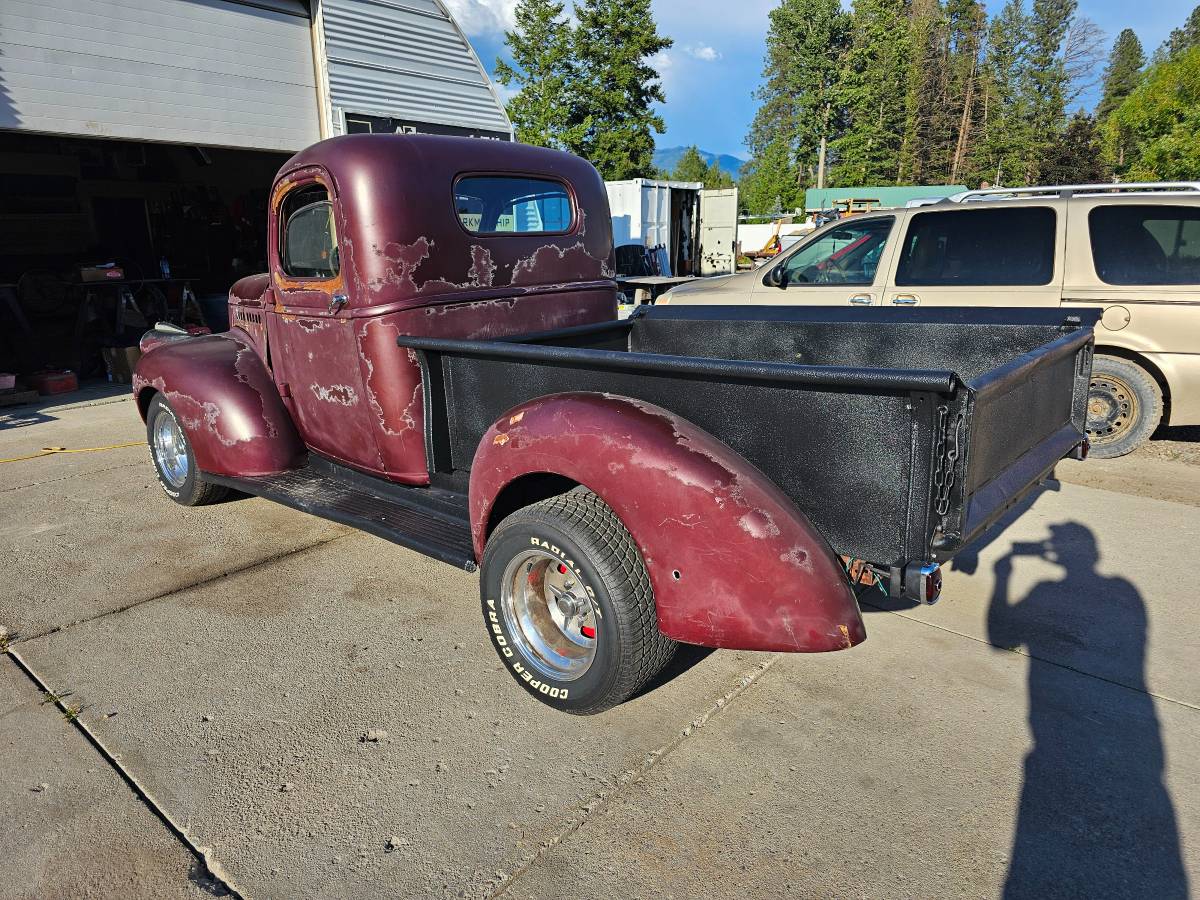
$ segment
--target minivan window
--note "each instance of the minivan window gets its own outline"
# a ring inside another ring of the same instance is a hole
[[[324,186],[314,185],[296,190],[285,199],[282,211],[284,224],[281,245],[282,268],[288,276],[303,278],[334,278],[340,269],[336,230],[332,205]]]
[[[1093,259],[1097,275],[1104,282],[1115,285],[1151,285],[1200,284],[1200,207],[1156,205],[1110,205],[1093,208],[1088,217]]]
[[[510,176],[468,176],[460,179],[455,186],[454,199],[456,212],[465,229],[475,234],[529,234],[562,233],[570,230],[573,224],[573,208],[566,185],[553,180]]]
[[[806,244],[792,254],[783,264],[787,284],[869,285],[873,283],[885,247],[894,222],[892,217],[859,220],[849,219]]]
[[[1049,284],[1053,276],[1056,221],[1055,210],[1047,207],[1019,207],[929,212],[914,215],[907,230],[895,281],[898,286],[1035,286]]]

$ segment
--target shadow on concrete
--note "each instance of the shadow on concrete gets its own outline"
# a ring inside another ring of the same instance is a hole
[[[1132,896],[1185,899],[1188,889],[1174,807],[1163,780],[1164,749],[1153,698],[1146,692],[1145,671],[1148,611],[1137,589],[1123,578],[1100,575],[1096,570],[1100,557],[1095,536],[1083,524],[1068,522],[1050,526],[1050,539],[1040,543],[1018,543],[994,565],[995,584],[987,618],[988,640],[998,647],[1026,651],[1030,657],[1028,688],[1029,724],[1035,746],[1025,759],[1024,777],[1004,898]],[[1119,668],[1114,679],[1126,688],[1043,661],[1061,656],[1065,643],[1108,648]],[[1041,581],[1015,603],[1009,597],[1014,561],[1020,557],[1040,558],[1063,569],[1062,579]],[[1082,601],[1091,605],[1088,617],[1070,616]],[[1068,633],[1054,621],[1083,622]]]
[[[679,644],[670,662],[655,676],[644,685],[632,696],[630,700],[643,696],[667,684],[685,673],[715,652],[713,648],[702,647],[693,645]]]

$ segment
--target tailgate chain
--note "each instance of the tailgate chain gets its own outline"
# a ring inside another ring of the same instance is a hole
[[[964,419],[963,412],[955,417],[952,427],[949,418],[949,407],[944,404],[937,407],[938,417],[936,428],[937,440],[934,453],[936,463],[933,475],[934,493],[934,510],[939,517],[944,517],[950,509],[950,494],[955,478],[955,464],[960,454],[959,436]]]

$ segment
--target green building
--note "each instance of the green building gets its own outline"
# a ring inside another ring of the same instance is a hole
[[[869,186],[838,188],[810,189],[805,192],[805,206],[807,211],[813,212],[834,207],[836,201],[852,199],[858,201],[869,200],[878,201],[878,206],[884,208],[895,208],[904,207],[910,200],[927,199],[940,199],[969,190],[965,185],[931,185],[929,186]]]

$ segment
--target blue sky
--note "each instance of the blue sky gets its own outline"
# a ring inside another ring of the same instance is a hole
[[[664,82],[667,102],[661,109],[668,130],[657,138],[659,147],[695,144],[708,151],[746,156],[743,140],[756,106],[751,96],[760,80],[768,12],[778,0],[652,0],[660,32],[676,41],[673,48],[656,61]],[[1106,32],[1108,47],[1124,27],[1133,27],[1149,54],[1187,17],[1197,0],[1080,0],[1080,13],[1096,22]],[[485,66],[491,71],[497,54],[503,52],[503,29],[509,25],[516,0],[444,0],[471,39]],[[986,0],[990,12],[996,12],[1004,0]],[[1082,104],[1093,105],[1095,96],[1084,96]]]

